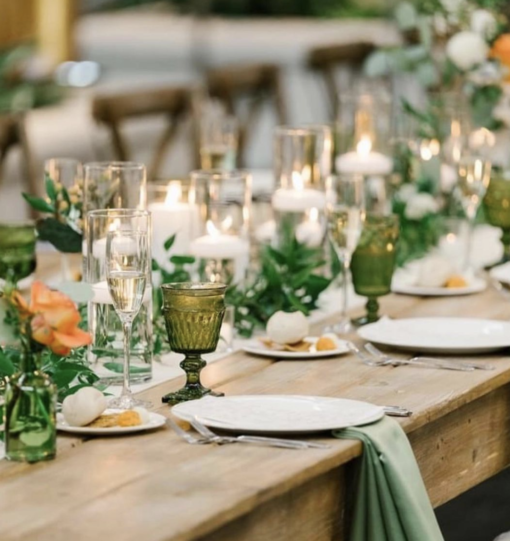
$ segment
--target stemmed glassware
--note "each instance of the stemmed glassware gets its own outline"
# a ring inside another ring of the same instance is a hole
[[[484,199],[484,209],[487,220],[493,226],[498,227],[502,230],[503,258],[496,265],[510,261],[510,177],[508,173],[501,172],[494,176],[491,180]]]
[[[121,409],[129,409],[138,406],[144,406],[148,404],[134,398],[130,388],[129,375],[132,325],[134,319],[140,310],[150,278],[150,237],[147,231],[128,229],[120,229],[108,233],[106,245],[106,277],[109,291],[115,309],[122,323],[124,340],[123,388],[120,397],[114,399],[109,402],[109,407]]]
[[[396,261],[396,246],[399,234],[399,221],[397,215],[383,215],[375,213],[368,213],[360,240],[352,258],[351,269],[354,289],[356,293],[367,297],[366,310],[366,315],[356,319],[352,322],[357,326],[377,321],[379,317],[379,308],[378,297],[389,294],[391,290],[391,283]]]
[[[343,174],[329,179],[327,193],[327,229],[329,239],[342,265],[344,274],[343,279],[343,294],[341,320],[330,329],[338,334],[349,333],[352,329],[352,325],[347,315],[348,301],[348,288],[350,265],[353,252],[356,248],[362,232],[365,219],[365,203],[364,176],[357,174]]]
[[[471,270],[471,258],[473,234],[476,217],[479,208],[490,182],[491,170],[491,163],[483,158],[476,156],[464,156],[459,160],[458,173],[458,179],[456,187],[457,196],[464,210],[468,223],[468,229],[463,266],[464,273]]]

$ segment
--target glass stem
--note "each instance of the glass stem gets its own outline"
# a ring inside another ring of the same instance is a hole
[[[123,331],[124,337],[124,352],[123,375],[123,387],[122,391],[121,396],[131,396],[130,381],[130,351],[131,343],[132,325],[132,321],[131,317],[127,317],[122,320]]]
[[[463,268],[464,272],[470,271],[471,261],[471,257],[473,240],[474,226],[474,218],[468,217],[468,226],[466,238],[465,251],[464,255]]]
[[[342,288],[343,296],[342,301],[341,320],[347,320],[348,298],[348,281],[350,265],[350,259],[351,259],[349,254],[343,254],[341,259],[343,267],[343,275],[344,273],[343,280]]]

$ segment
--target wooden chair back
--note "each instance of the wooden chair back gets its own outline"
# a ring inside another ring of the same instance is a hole
[[[30,194],[35,195],[39,193],[32,155],[27,135],[25,123],[25,116],[21,114],[6,114],[0,116],[0,173],[8,153],[12,148],[19,147],[21,154],[21,160],[23,169],[22,173],[26,183],[25,189],[27,189]],[[35,218],[35,212],[30,208],[31,216]]]
[[[253,126],[262,111],[264,104],[268,102],[272,104],[278,124],[285,124],[287,119],[284,104],[281,83],[280,67],[273,64],[262,63],[242,66],[228,66],[210,70],[206,75],[206,86],[209,96],[221,102],[228,113],[237,117],[239,125],[238,166],[244,166],[248,127]],[[248,99],[248,107],[245,116],[241,115],[239,103],[242,98]]]
[[[130,153],[126,141],[121,132],[121,126],[122,122],[133,118],[161,114],[167,115],[168,124],[156,146],[153,157],[148,167],[148,176],[149,180],[155,179],[160,172],[165,156],[173,142],[183,122],[193,116],[194,90],[189,87],[171,87],[137,91],[127,93],[111,94],[95,97],[92,104],[92,115],[97,122],[106,126],[110,132],[114,152],[117,160],[124,161],[130,160]]]
[[[312,70],[318,72],[322,77],[326,86],[326,90],[329,98],[334,119],[338,119],[338,87],[336,79],[336,71],[339,66],[344,66],[354,73],[360,72],[364,62],[368,57],[376,48],[374,44],[366,42],[357,42],[359,43],[340,44],[321,46],[311,50],[308,57],[308,67]]]

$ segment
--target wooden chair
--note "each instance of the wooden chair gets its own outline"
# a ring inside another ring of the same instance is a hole
[[[39,191],[31,152],[25,125],[25,116],[21,114],[7,114],[5,115],[0,115],[0,172],[9,150],[14,147],[20,147],[23,170],[23,175],[26,180],[26,189],[33,195],[37,195]],[[35,212],[31,209],[31,215],[35,218]]]
[[[237,117],[240,125],[238,151],[238,166],[244,166],[248,127],[253,126],[256,119],[261,114],[264,103],[271,102],[275,112],[278,124],[286,124],[286,116],[280,80],[280,68],[276,65],[263,63],[241,66],[228,66],[210,70],[206,75],[206,85],[209,96],[220,101],[224,106],[227,112]],[[239,104],[244,97],[248,102],[247,114],[242,115]]]
[[[325,82],[327,94],[328,94],[334,119],[338,118],[338,87],[335,74],[338,67],[344,66],[354,73],[360,72],[364,62],[368,57],[376,48],[375,44],[364,42],[341,44],[317,47],[311,50],[308,57],[308,67],[312,70],[320,73]]]
[[[160,172],[164,158],[183,122],[193,116],[194,100],[194,89],[189,87],[171,87],[116,94],[111,94],[95,97],[92,104],[92,113],[95,120],[109,129],[116,159],[126,161],[130,159],[130,153],[120,128],[123,121],[133,118],[159,114],[167,115],[169,123],[156,146],[153,158],[148,167],[148,180],[155,179]]]

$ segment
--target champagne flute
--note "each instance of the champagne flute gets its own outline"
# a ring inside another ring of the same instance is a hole
[[[328,190],[327,219],[328,227],[328,236],[337,256],[343,266],[343,297],[340,321],[329,329],[338,334],[344,334],[352,331],[352,325],[347,315],[348,301],[348,280],[352,255],[359,241],[365,219],[365,206],[364,179],[362,175],[356,174],[344,174],[330,179]]]
[[[477,212],[482,201],[490,181],[491,169],[491,163],[488,161],[478,156],[463,156],[459,162],[458,173],[458,179],[456,189],[456,193],[465,213],[468,223],[468,227],[463,264],[463,271],[468,273],[471,269],[471,262],[473,234]]]
[[[146,406],[150,404],[134,398],[131,391],[129,377],[132,325],[134,319],[140,310],[149,280],[150,247],[149,243],[150,239],[148,233],[129,229],[122,229],[108,233],[106,247],[106,275],[109,292],[115,309],[121,321],[123,329],[124,341],[123,386],[120,397],[113,399],[108,403],[110,407],[120,409],[130,409],[136,406]]]

